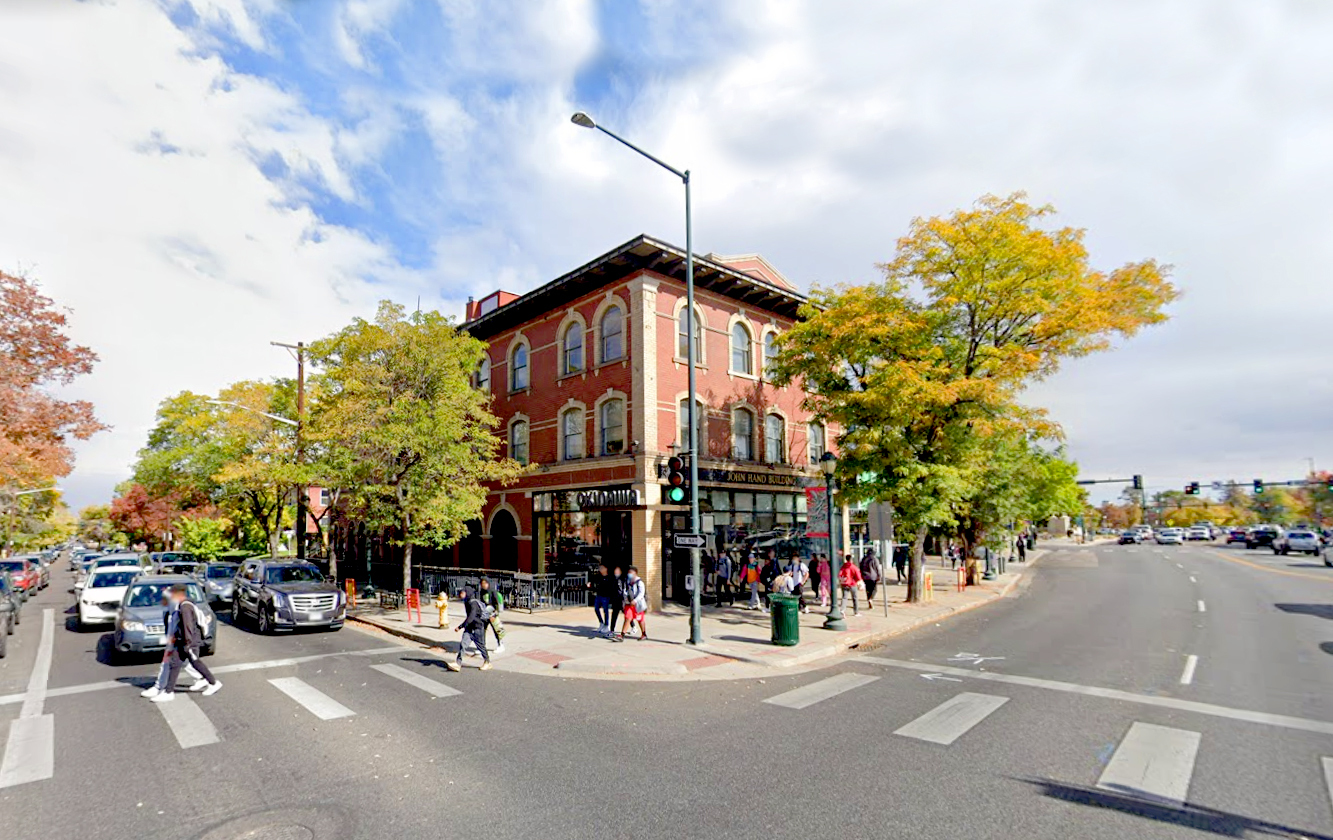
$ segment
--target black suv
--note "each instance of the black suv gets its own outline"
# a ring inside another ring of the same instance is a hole
[[[232,623],[239,626],[246,617],[253,618],[260,633],[267,634],[279,629],[314,628],[337,630],[344,624],[346,606],[344,594],[335,584],[327,582],[316,566],[302,560],[288,559],[278,560],[252,559],[244,562],[236,576],[232,602]]]
[[[1246,549],[1263,548],[1272,548],[1275,542],[1282,534],[1281,529],[1275,526],[1260,525],[1250,530],[1246,539]]]

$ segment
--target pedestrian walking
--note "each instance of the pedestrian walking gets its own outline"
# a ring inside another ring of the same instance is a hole
[[[749,609],[756,610],[761,608],[759,593],[760,577],[759,559],[751,552],[747,557],[744,572],[744,581],[748,588],[750,596],[749,601]]]
[[[640,640],[647,639],[646,626],[646,594],[644,582],[638,576],[638,569],[632,565],[627,571],[623,593],[624,604],[623,611],[623,625],[619,638],[623,640],[625,634],[630,628],[631,624],[637,623],[640,629]]]
[[[492,667],[489,653],[485,645],[487,621],[480,599],[473,597],[471,591],[465,588],[460,594],[466,611],[464,619],[455,629],[464,633],[455,662],[445,662],[448,670],[456,672],[461,671],[464,652],[464,641],[469,641],[485,660],[479,670],[488,670]]]
[[[156,703],[168,702],[174,699],[175,687],[182,667],[188,663],[208,684],[201,692],[205,696],[215,694],[222,686],[198,656],[203,637],[196,605],[187,599],[187,584],[173,584],[169,591],[169,597],[174,606],[168,628],[166,662],[168,671],[163,689],[150,700]]]
[[[868,606],[872,604],[878,584],[882,576],[882,569],[873,548],[867,550],[860,563],[859,567],[865,586]]]
[[[502,594],[491,587],[489,579],[483,577],[480,583],[480,599],[482,603],[484,616],[487,620],[487,625],[496,637],[495,653],[503,653],[505,649],[503,641],[506,632],[500,615],[504,605]]]
[[[1026,561],[1027,547],[1026,541],[1021,534],[1016,540],[1017,560],[1021,563]]]
[[[165,652],[155,681],[153,685],[141,692],[141,697],[152,698],[158,696],[166,689],[169,670],[169,666]],[[186,690],[192,692],[202,691],[208,687],[208,681],[187,661],[182,669],[196,681]],[[175,612],[176,606],[169,596],[169,592],[162,592],[161,603],[166,610],[164,617],[164,624],[170,631],[174,626]]]
[[[716,562],[709,550],[705,548],[701,550],[700,563],[700,573],[703,579],[700,591],[701,599],[708,594],[710,586],[716,588],[715,577]]]
[[[724,601],[729,605],[734,603],[735,598],[731,583],[733,572],[732,561],[729,552],[723,551],[718,554],[715,575],[715,586],[718,606],[722,605]]]
[[[798,597],[798,609],[804,613],[808,613],[809,609],[804,592],[805,584],[810,576],[810,570],[808,564],[797,555],[793,555],[786,568],[786,572],[791,578],[793,591]]]
[[[857,585],[863,582],[860,571],[850,555],[845,555],[843,563],[839,572],[839,581],[842,588],[842,601],[840,606],[845,609],[846,601],[849,593],[852,601],[853,615],[859,615],[859,611],[857,591]]]
[[[821,608],[828,608],[830,604],[830,599],[832,576],[830,565],[827,555],[821,553],[817,555],[816,574],[819,580],[818,589],[818,595],[820,599]]]
[[[624,597],[623,599],[624,576],[621,567],[616,566],[613,571],[610,590],[611,604],[611,619],[607,634],[607,638],[614,638],[617,624],[623,617]]]
[[[899,545],[894,547],[892,561],[896,576],[896,583],[901,584],[906,580],[907,576],[906,566],[907,568],[909,546],[905,545]]]
[[[604,636],[609,634],[612,630],[613,623],[612,604],[618,594],[619,582],[608,571],[607,567],[603,562],[599,567],[591,584],[594,592],[594,598],[593,603],[595,615],[599,621],[598,633]]]

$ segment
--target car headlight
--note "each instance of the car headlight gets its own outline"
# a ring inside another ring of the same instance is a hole
[[[276,591],[272,593],[274,604],[281,607],[286,605],[287,601],[287,597],[284,593]]]
[[[143,622],[132,620],[123,620],[121,623],[122,630],[129,632],[145,632],[145,625]]]

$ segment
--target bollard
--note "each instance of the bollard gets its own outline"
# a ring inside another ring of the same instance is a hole
[[[416,611],[418,625],[422,621],[420,609],[419,589],[408,589],[405,594],[405,604],[407,612],[407,618],[410,623],[413,611]]]
[[[926,602],[933,602],[933,572],[927,572],[924,574],[923,587],[923,600]]]
[[[345,580],[345,588],[347,608],[355,608],[356,604],[356,588],[354,579],[350,578]]]

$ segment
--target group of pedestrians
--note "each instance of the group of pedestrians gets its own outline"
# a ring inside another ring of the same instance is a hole
[[[808,560],[795,555],[782,562],[771,548],[761,552],[752,549],[733,559],[730,553],[724,552],[714,557],[706,550],[700,560],[705,582],[702,594],[713,593],[718,606],[734,605],[740,595],[748,595],[746,608],[767,613],[771,594],[789,594],[798,596],[798,610],[810,612],[811,601],[807,599],[807,585],[812,599],[817,599],[821,609],[830,606],[833,572],[828,554],[816,553]],[[854,612],[859,609],[858,596],[859,586],[864,586],[868,603],[884,578],[884,569],[874,551],[870,549],[858,564],[849,553],[838,567],[838,578],[843,590],[843,600],[852,599]]]
[[[637,626],[640,640],[647,640],[646,623],[647,601],[645,583],[638,573],[637,567],[631,566],[623,572],[619,565],[612,571],[603,563],[588,584],[594,595],[594,611],[599,623],[598,633],[605,637],[620,641],[631,628]],[[620,633],[616,632],[617,621],[621,622]]]
[[[481,656],[483,660],[480,670],[490,670],[492,666],[490,654],[486,644],[489,629],[496,639],[495,653],[504,653],[504,639],[506,632],[500,614],[504,607],[504,596],[490,585],[489,579],[482,577],[476,594],[466,587],[460,592],[460,599],[464,606],[464,619],[454,630],[463,632],[455,662],[446,662],[446,667],[452,671],[461,671],[464,655]]]
[[[189,672],[196,680],[186,691],[199,692],[206,696],[214,694],[223,687],[200,658],[200,652],[206,633],[204,621],[195,604],[187,599],[187,584],[174,584],[163,596],[162,602],[167,611],[165,617],[166,651],[154,685],[140,693],[157,704],[174,700],[177,684],[182,670]]]

